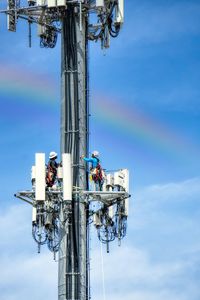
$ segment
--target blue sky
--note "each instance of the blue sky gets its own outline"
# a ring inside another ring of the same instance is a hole
[[[90,89],[91,131],[90,149],[100,150],[103,166],[107,169],[129,168],[131,177],[130,184],[131,197],[127,236],[120,247],[114,242],[108,255],[103,247],[103,266],[105,281],[106,299],[147,300],[199,300],[200,246],[199,238],[200,196],[200,162],[199,158],[200,146],[200,100],[200,5],[199,1],[125,0],[125,22],[119,37],[112,40],[110,49],[102,51],[99,44],[90,44],[89,58],[90,64]],[[28,49],[28,28],[24,22],[19,22],[17,33],[7,32],[5,16],[1,15],[0,20],[0,34],[1,38],[0,53],[0,124],[2,165],[0,192],[1,205],[0,210],[1,245],[0,262],[1,267],[0,286],[2,300],[31,299],[41,300],[45,297],[51,300],[56,299],[57,291],[57,264],[45,248],[39,256],[31,235],[31,209],[12,197],[17,190],[30,189],[30,169],[34,162],[34,152],[59,151],[60,44],[53,50],[40,49],[35,28],[33,32],[32,48]],[[91,251],[92,298],[98,300],[103,299],[102,266],[101,250],[94,231],[91,227],[92,232]],[[0,7],[5,6],[5,1],[1,1]]]

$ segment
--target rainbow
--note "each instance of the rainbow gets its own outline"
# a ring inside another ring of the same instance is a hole
[[[1,95],[7,94],[10,98],[14,99],[16,97],[18,101],[25,101],[28,103],[33,102],[37,102],[42,104],[47,103],[53,106],[57,102],[56,95],[56,85],[54,81],[49,78],[36,73],[16,65],[14,66],[0,64],[0,91]]]
[[[141,144],[143,149],[148,148],[157,153],[162,154],[166,153],[176,158],[183,156],[192,157],[193,154],[199,153],[198,147],[181,134],[170,128],[161,121],[155,119],[150,117],[149,114],[142,111],[132,104],[123,105],[123,101],[116,99],[114,100],[103,95],[98,94],[93,100],[92,107],[95,108],[94,115],[94,120],[103,126],[112,131],[112,133],[120,139],[123,138],[130,143],[131,146]],[[47,76],[41,75],[16,65],[17,66],[1,65],[0,68],[0,97],[2,98],[7,95],[14,101],[16,106],[21,100],[21,103],[31,104],[35,107],[34,103],[47,109],[53,110],[59,107],[59,98],[60,90],[55,81]]]
[[[98,121],[105,125],[108,131],[114,129],[120,138],[124,138],[129,141],[132,146],[136,143],[140,143],[144,148],[154,149],[156,153],[169,155],[175,158],[191,157],[191,153],[196,154],[200,151],[186,137],[181,136],[180,132],[176,132],[176,131],[155,118],[151,118],[149,114],[142,111],[132,104],[128,105],[123,105],[123,100],[107,98],[105,95],[99,95],[94,100],[95,114],[94,118]]]

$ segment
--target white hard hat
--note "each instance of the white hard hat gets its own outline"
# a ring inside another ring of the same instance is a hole
[[[97,151],[93,151],[92,154],[93,156],[98,157],[99,156],[99,152]]]
[[[57,157],[57,153],[53,151],[51,153],[50,151],[49,158],[50,159]]]

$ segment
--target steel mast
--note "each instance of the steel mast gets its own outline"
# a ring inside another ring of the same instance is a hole
[[[62,25],[62,36],[61,47],[62,51],[61,60],[61,89],[62,93],[61,98],[61,153],[71,153],[73,169],[73,188],[80,190],[87,190],[86,170],[80,157],[88,155],[88,103],[87,80],[87,40],[86,36],[87,30],[87,17],[79,11],[79,15],[73,6],[69,11],[67,16],[63,18]],[[86,208],[87,204],[82,200],[79,194],[75,194],[72,200],[71,209],[70,222],[66,223],[64,236],[61,242],[59,254],[59,273],[58,288],[59,300],[70,299],[89,299],[87,276],[88,270],[86,261],[87,259],[87,225]]]

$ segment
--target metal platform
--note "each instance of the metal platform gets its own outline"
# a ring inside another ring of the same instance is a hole
[[[72,193],[74,194],[72,195],[79,194],[84,201],[89,202],[97,201],[101,202],[105,204],[113,204],[117,201],[119,200],[123,200],[128,198],[132,195],[124,191],[83,191],[79,190]],[[35,198],[35,191],[33,190],[24,190],[26,191],[21,191],[15,194],[14,196],[30,204],[30,205],[34,205],[37,202],[43,202],[41,201],[36,201]],[[46,201],[50,201],[54,199],[58,200],[62,203],[62,191],[60,190],[55,190],[51,189],[46,191],[46,199],[43,200]]]

